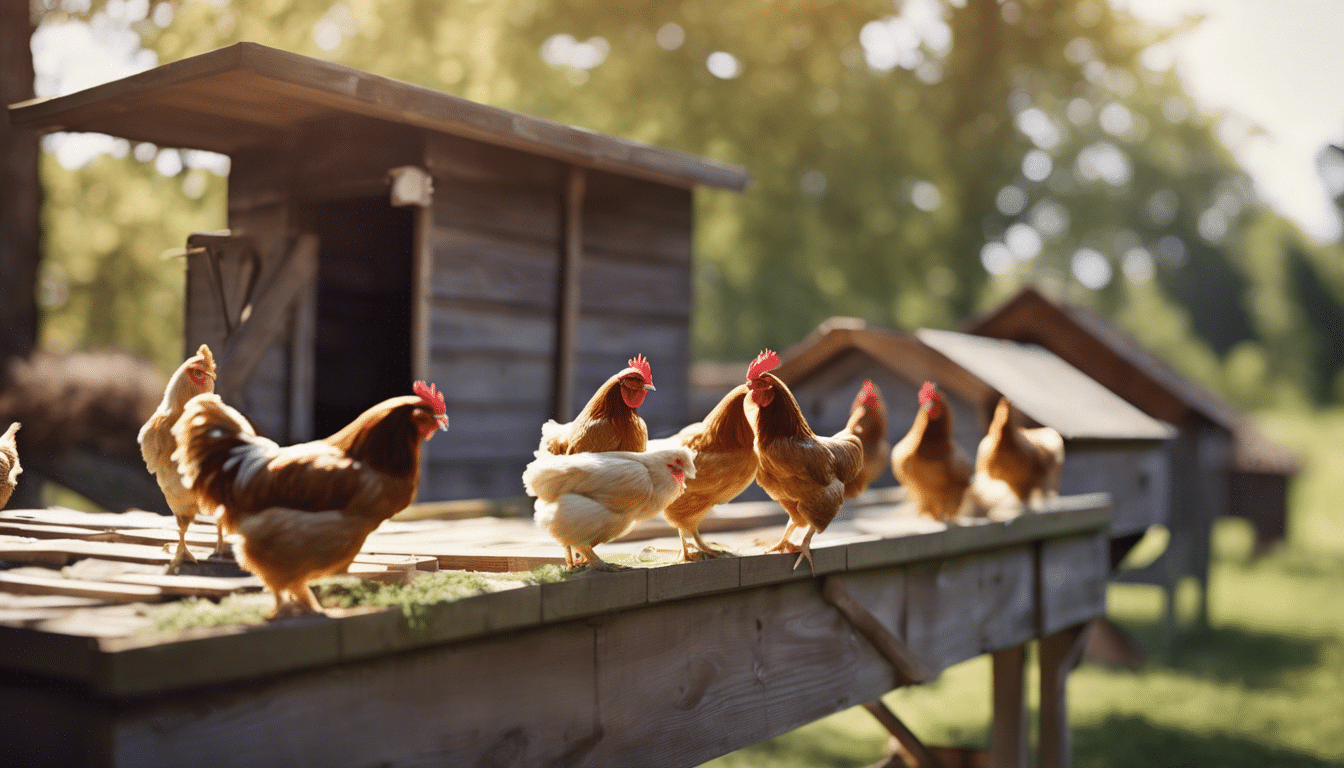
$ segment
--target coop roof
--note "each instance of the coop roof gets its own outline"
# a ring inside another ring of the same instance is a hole
[[[987,314],[966,325],[969,333],[1038,344],[1051,350],[1151,416],[1180,424],[1191,412],[1233,434],[1235,467],[1242,470],[1290,474],[1300,469],[1300,458],[1269,440],[1231,405],[1176,371],[1123,330],[1084,307],[1051,300],[1030,285]]]
[[[918,339],[963,367],[1005,396],[1024,414],[1041,424],[1055,428],[1067,439],[1109,439],[1166,440],[1176,434],[1171,426],[1147,415],[1059,357],[1041,347],[947,331],[923,329],[915,333]]]
[[[11,123],[44,131],[91,131],[173,147],[209,150],[229,155],[251,147],[278,144],[312,122],[338,115],[361,115],[517,149],[579,165],[683,187],[704,185],[741,190],[748,180],[743,169],[672,150],[658,148],[468,101],[442,92],[252,43],[238,43],[59,98],[31,101],[9,106]]]

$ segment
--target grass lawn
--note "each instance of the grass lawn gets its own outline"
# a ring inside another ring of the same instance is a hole
[[[1344,765],[1344,501],[1344,409],[1312,414],[1263,414],[1258,420],[1273,438],[1301,452],[1309,464],[1292,489],[1288,545],[1262,558],[1251,561],[1252,532],[1242,520],[1222,519],[1215,528],[1208,630],[1184,629],[1170,651],[1153,655],[1141,671],[1118,671],[1085,664],[1072,675],[1069,690],[1075,764],[1084,768],[1136,768],[1300,766],[1306,768]],[[895,691],[883,698],[926,743],[973,746],[988,745],[990,663],[984,656],[946,670],[934,684]],[[708,766],[864,766],[882,756],[887,736],[866,711],[856,707],[711,762]],[[1109,589],[1110,615],[1149,648],[1156,648],[1161,599],[1157,588],[1116,584]],[[1185,618],[1194,615],[1195,587],[1190,583],[1177,602]],[[1028,679],[1034,711],[1036,680]]]

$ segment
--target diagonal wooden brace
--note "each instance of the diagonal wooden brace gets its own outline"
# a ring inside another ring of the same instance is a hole
[[[934,673],[913,654],[901,639],[884,626],[845,586],[842,580],[836,577],[826,577],[822,589],[823,597],[840,611],[846,618],[894,667],[902,685],[926,683],[934,678]]]
[[[909,756],[914,760],[915,768],[942,768],[942,763],[918,738],[879,698],[878,699],[863,705],[894,738]],[[898,754],[893,754],[884,762],[877,765],[898,766],[907,764],[906,760]]]
[[[289,329],[288,314],[304,289],[312,285],[316,279],[318,267],[318,238],[309,232],[300,236],[281,264],[274,269],[267,280],[257,282],[261,292],[253,297],[243,313],[242,321],[229,336],[221,353],[216,355],[218,370],[216,390],[224,400],[234,399],[253,374],[266,352]]]

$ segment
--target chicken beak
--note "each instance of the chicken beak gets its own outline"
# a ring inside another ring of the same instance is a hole
[[[643,385],[643,389],[647,391],[657,391],[654,385],[650,383]]]
[[[440,416],[436,416],[436,419],[439,423],[439,430],[447,432],[449,428],[449,418],[445,415]]]

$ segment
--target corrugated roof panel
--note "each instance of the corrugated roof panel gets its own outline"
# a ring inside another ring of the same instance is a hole
[[[947,331],[923,329],[916,332],[918,338],[972,373],[1005,396],[1024,414],[1039,423],[1056,429],[1067,439],[1116,439],[1165,440],[1175,436],[1175,430],[1169,425],[1145,414],[1054,354],[1040,347]]]

